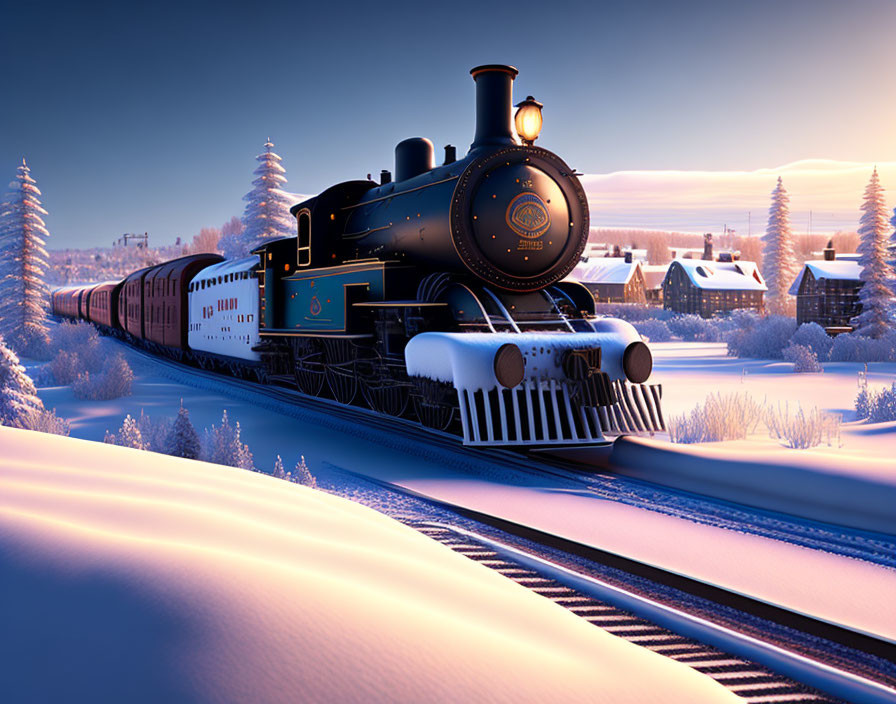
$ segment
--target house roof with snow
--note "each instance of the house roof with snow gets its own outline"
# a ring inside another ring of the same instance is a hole
[[[628,284],[637,269],[642,266],[639,261],[626,262],[624,258],[618,257],[592,257],[578,264],[569,276],[582,283],[595,284]]]
[[[642,269],[645,281],[645,288],[649,290],[656,290],[661,288],[664,279],[668,270],[668,264],[657,265],[643,264]]]
[[[696,288],[714,290],[735,290],[766,291],[767,287],[758,269],[757,263],[741,260],[730,262],[722,262],[693,259],[675,259],[670,266],[677,264],[681,266],[691,282]]]
[[[809,271],[816,280],[823,279],[853,281],[857,282],[861,280],[860,276],[862,267],[856,259],[842,259],[838,258],[832,261],[826,260],[819,260],[807,261],[789,289],[791,295],[797,295],[806,271]]]

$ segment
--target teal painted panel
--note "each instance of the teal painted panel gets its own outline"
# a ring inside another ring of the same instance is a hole
[[[384,294],[382,265],[368,268],[353,268],[345,271],[321,270],[307,273],[312,275],[298,274],[282,280],[285,318],[284,328],[304,331],[325,332],[340,332],[346,329],[345,287],[351,285],[365,285],[367,290],[366,300],[382,300]]]

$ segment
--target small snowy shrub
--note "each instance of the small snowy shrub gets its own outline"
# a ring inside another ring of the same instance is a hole
[[[76,350],[81,352],[100,343],[100,336],[94,326],[82,320],[71,322],[65,321],[53,327],[50,332],[50,352],[54,355],[61,350],[72,351]]]
[[[595,306],[596,314],[600,316],[619,318],[633,323],[638,321],[651,320],[659,320],[666,321],[677,314],[672,311],[643,304],[627,303],[597,303]]]
[[[201,446],[198,434],[189,418],[189,414],[181,401],[181,406],[175,419],[171,426],[166,439],[164,452],[172,456],[190,459],[198,459],[201,455]]]
[[[19,354],[24,357],[40,361],[46,361],[50,359],[52,355],[50,347],[50,338],[47,332],[40,328],[34,327],[30,327],[27,332],[21,334],[16,341]]]
[[[766,409],[764,416],[764,420],[771,436],[785,441],[786,446],[795,449],[805,449],[817,446],[823,441],[829,446],[833,445],[835,440],[839,446],[841,417],[837,414],[823,411],[815,407],[807,413],[800,408],[794,416],[790,416],[787,404],[783,408],[779,406]]]
[[[671,417],[667,424],[671,441],[675,443],[687,443],[711,442],[744,438],[755,430],[761,416],[760,407],[748,394],[732,394],[728,395],[714,394],[708,397],[704,405],[697,405],[689,414]]]
[[[823,368],[819,363],[815,352],[807,346],[796,344],[792,344],[783,350],[783,359],[794,364],[793,371],[797,373],[802,373],[823,372]]]
[[[40,410],[32,411],[25,423],[24,427],[29,430],[63,436],[68,436],[70,433],[70,425],[66,420],[57,416],[55,410],[41,409]]]
[[[95,400],[108,400],[130,395],[132,390],[133,373],[124,356],[119,353],[112,358],[107,367],[102,373],[91,374],[88,370],[79,375],[72,387],[74,394],[77,398]],[[60,353],[58,357],[66,353]]]
[[[758,321],[755,325],[740,331],[733,331],[728,338],[728,351],[730,356],[775,359],[781,359],[784,348],[788,346],[789,342],[796,330],[796,324],[793,318],[781,316],[769,316]]]
[[[893,383],[891,387],[882,389],[881,391],[874,395],[870,411],[869,418],[870,422],[883,422],[896,421],[896,383]]]
[[[854,333],[840,334],[833,341],[830,356],[830,361],[841,362],[879,362],[896,361],[896,332],[892,332],[877,339],[861,336]]]
[[[799,326],[791,338],[791,344],[803,346],[809,348],[816,356],[817,360],[822,361],[828,361],[833,344],[833,340],[818,323],[805,323]]]
[[[684,341],[696,341],[704,339],[706,333],[710,326],[708,321],[697,315],[685,314],[687,315],[680,315],[670,318],[667,324],[672,334]]]
[[[221,425],[217,427],[213,425],[205,431],[203,447],[203,459],[208,462],[247,469],[255,470],[252,454],[248,446],[241,441],[241,431],[239,423],[231,424],[226,409],[223,413]]]
[[[69,385],[76,381],[83,370],[82,362],[77,352],[74,351],[60,350],[53,359],[48,366],[49,372],[52,377],[53,382],[58,385]]]
[[[633,323],[638,333],[645,337],[652,342],[665,342],[672,339],[672,333],[667,324],[663,321],[659,320],[646,319],[641,321],[637,321]]]
[[[896,383],[892,384],[890,388],[885,387],[878,392],[868,387],[867,382],[862,381],[855,403],[857,419],[866,419],[870,422],[874,423],[896,421]]]

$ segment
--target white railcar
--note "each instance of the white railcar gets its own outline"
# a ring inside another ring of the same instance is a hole
[[[256,272],[259,265],[258,257],[248,257],[240,259],[227,260],[203,269],[192,281],[189,288],[189,319],[188,344],[191,349],[223,357],[258,362],[261,356],[252,349],[259,344],[259,289]]]

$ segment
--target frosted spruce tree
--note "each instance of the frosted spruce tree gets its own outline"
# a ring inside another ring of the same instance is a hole
[[[876,166],[865,192],[861,208],[862,214],[858,231],[860,242],[858,247],[859,261],[861,268],[860,278],[863,283],[859,296],[862,308],[860,314],[852,322],[857,334],[874,338],[882,337],[891,327],[893,292],[890,287],[894,274],[893,269],[887,264],[889,231],[888,222],[888,213],[884,199],[884,190],[880,184]]]
[[[255,247],[268,240],[292,236],[295,234],[295,222],[288,209],[294,204],[290,196],[280,189],[286,183],[285,170],[280,164],[282,158],[273,151],[274,144],[268,139],[265,145],[265,152],[257,156],[256,160],[260,163],[254,172],[253,189],[242,198],[247,203],[242,219],[244,229],[240,237],[242,249],[241,255],[246,255]]]
[[[241,441],[241,430],[239,422],[231,424],[226,410],[224,410],[220,427],[212,425],[211,429],[206,431],[203,456],[204,460],[213,463],[253,470],[255,469],[253,457],[249,447]]]
[[[0,339],[0,425],[21,428],[31,428],[35,416],[44,410],[43,402],[37,397],[35,387],[31,379],[26,373],[14,352]]]
[[[789,221],[789,197],[779,176],[775,189],[772,193],[772,199],[766,232],[762,239],[763,244],[762,259],[762,272],[768,287],[766,299],[769,311],[776,314],[788,314],[794,305],[788,291],[798,272],[798,264],[795,252],[794,240]]]
[[[46,314],[48,302],[48,289],[43,277],[48,268],[48,257],[45,246],[49,234],[41,216],[46,215],[39,198],[41,194],[23,157],[14,180],[10,183],[9,192],[0,209],[0,332],[7,340],[25,348],[37,337],[46,338]]]
[[[199,459],[201,452],[200,439],[189,417],[189,413],[181,401],[181,406],[168,434],[165,453],[172,456],[190,459]]]
[[[120,446],[138,449],[145,449],[145,444],[136,420],[129,414],[127,414],[117,435],[115,443]]]
[[[888,246],[887,262],[893,272],[893,277],[891,280],[891,289],[896,296],[896,208],[894,208],[894,214],[890,221],[893,231],[890,236],[890,240]],[[896,310],[894,310],[894,315],[896,315]]]

